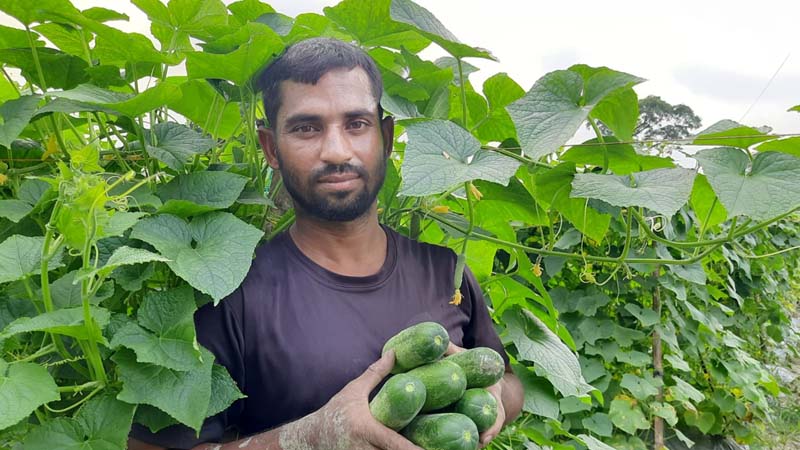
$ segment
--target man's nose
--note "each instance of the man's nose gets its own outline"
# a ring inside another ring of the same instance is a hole
[[[330,164],[339,164],[350,161],[353,153],[350,140],[342,127],[334,126],[336,127],[327,127],[325,132],[320,155],[321,160]]]

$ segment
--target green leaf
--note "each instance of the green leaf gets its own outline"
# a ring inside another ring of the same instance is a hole
[[[44,237],[30,237],[18,235],[13,235],[0,244],[0,283],[18,280],[31,275],[37,274],[41,272],[41,254],[44,241]],[[62,252],[59,251],[50,261],[48,267],[51,270],[60,266]]]
[[[284,46],[281,37],[266,25],[252,22],[243,27],[249,32],[249,39],[232,52],[224,54],[215,54],[203,52],[186,52],[186,67],[189,78],[205,78],[226,79],[240,86],[246,85],[253,76],[266,65],[271,58],[281,52]]]
[[[584,434],[580,434],[577,436],[586,446],[588,450],[616,450],[615,448],[610,446],[606,444],[594,437]]]
[[[136,117],[144,113],[158,108],[169,103],[177,101],[182,95],[180,88],[172,83],[160,83],[155,86],[137,95],[131,95],[105,89],[93,85],[85,84],[80,85],[68,91],[52,92],[47,94],[59,98],[65,98],[86,104],[97,105],[103,111],[110,110],[129,117]]]
[[[572,414],[585,411],[588,411],[592,409],[591,399],[587,396],[582,398],[571,396],[559,399],[559,406],[562,414]]]
[[[560,393],[565,396],[582,396],[594,390],[583,378],[577,357],[569,349],[544,323],[529,311],[515,308],[508,310],[502,317],[507,326],[507,334],[518,350],[520,359],[533,362],[536,366],[537,373],[547,378]]]
[[[573,136],[595,107],[605,98],[619,89],[629,88],[645,80],[634,76],[606,68],[595,69],[584,66],[576,66],[568,70],[560,70],[549,73],[539,79],[525,96],[507,107],[516,127],[524,151],[528,156],[537,159],[554,152]]]
[[[691,372],[691,369],[687,362],[681,357],[678,355],[670,354],[666,354],[668,355],[664,355],[664,359],[670,364],[672,368],[685,372]]]
[[[698,174],[695,178],[695,182],[690,199],[690,203],[697,217],[697,227],[704,230],[722,223],[727,219],[727,212],[724,207],[718,199],[705,174]]]
[[[689,448],[692,448],[695,444],[695,442],[689,438],[683,433],[680,430],[676,429],[672,429],[675,433],[677,438],[682,442]]]
[[[33,210],[33,206],[21,200],[13,199],[4,199],[0,201],[0,216],[9,220],[15,223],[17,223],[26,216]]]
[[[533,371],[524,366],[516,364],[512,366],[515,374],[518,376],[524,388],[524,397],[523,410],[530,413],[555,420],[558,420],[559,412],[559,404],[554,391],[552,385],[544,379],[535,375]]]
[[[669,425],[674,427],[677,423],[678,419],[676,411],[674,407],[667,403],[663,403],[656,402],[649,404],[651,414],[663,418]]]
[[[98,22],[103,22],[121,20],[126,21],[130,20],[129,16],[123,13],[100,7],[92,7],[82,11],[83,16],[91,20]]]
[[[599,412],[583,419],[581,422],[584,428],[600,436],[611,437],[613,430],[613,425],[608,415],[604,413]]]
[[[622,397],[613,399],[610,406],[609,416],[615,426],[629,434],[634,435],[639,430],[646,430],[650,428],[650,425],[644,414],[639,407],[635,404],[633,400]]]
[[[162,256],[143,249],[121,246],[115,250],[108,260],[103,266],[88,272],[84,275],[77,278],[79,280],[88,276],[94,276],[99,275],[104,277],[107,276],[118,267],[156,261],[169,262],[168,258]]]
[[[41,98],[39,95],[26,95],[15,99],[7,101],[0,106],[0,146],[10,147],[12,141],[18,138],[20,134],[28,124],[35,112],[38,104]]]
[[[800,137],[795,136],[786,138],[767,141],[757,146],[756,150],[760,152],[775,151],[785,153],[800,158]]]
[[[431,120],[424,122],[409,124],[406,130],[408,138],[402,169],[403,175],[403,183],[399,195],[416,196],[423,196],[442,192],[455,185],[477,179],[495,182],[506,186],[510,177],[514,175],[520,163],[514,159],[489,151],[481,150],[480,143],[468,132],[452,122],[441,120]]]
[[[214,364],[212,370],[211,393],[208,409],[206,413],[206,417],[210,417],[226,410],[234,401],[247,397],[241,393],[234,380],[233,380],[225,367],[218,364]]]
[[[209,351],[201,348],[203,364],[197,369],[189,371],[176,371],[152,364],[138,363],[133,352],[124,349],[117,352],[111,359],[118,365],[119,377],[123,384],[123,389],[116,398],[123,401],[134,404],[142,403],[155,406],[187,426],[199,431],[208,410],[211,394],[212,369],[214,357]]]
[[[769,135],[755,128],[745,126],[737,123],[731,120],[721,120],[699,133],[692,142],[693,145],[705,145],[709,146],[713,145],[731,147],[736,147],[745,149],[757,143],[776,138],[775,136]]]
[[[617,138],[623,141],[629,141],[633,139],[633,135],[637,125],[639,113],[638,97],[633,89],[627,88],[625,89],[620,89],[609,95],[599,102],[591,112],[590,117],[599,120],[609,128]]]
[[[69,308],[57,310],[40,314],[34,317],[25,317],[17,319],[8,325],[0,334],[0,341],[18,334],[38,331],[42,331],[69,336],[79,339],[89,339],[90,335],[85,325],[82,307]],[[101,329],[107,325],[111,314],[105,308],[90,306],[91,317]],[[102,340],[102,336],[93,336],[97,339]]]
[[[636,367],[645,367],[653,361],[649,355],[639,351],[634,350],[632,351],[621,351],[615,352],[614,356],[618,361],[622,363],[626,363],[632,365]]]
[[[674,398],[679,401],[686,402],[692,401],[696,403],[702,402],[705,398],[703,393],[695,388],[690,384],[675,376],[671,377],[676,384],[670,387],[670,390]]]
[[[205,132],[216,138],[227,139],[234,134],[241,123],[238,103],[228,101],[220,94],[205,80],[190,80],[180,84],[181,95],[169,103],[169,107],[189,119],[194,123],[202,127]]]
[[[172,122],[159,122],[150,130],[145,130],[146,151],[150,155],[158,159],[174,170],[179,171],[183,169],[184,165],[196,155],[204,153],[216,145],[213,140],[184,125]],[[133,147],[138,149],[138,142]]]
[[[606,144],[600,146],[597,138],[591,139],[578,146],[571,147],[561,155],[559,159],[563,161],[572,161],[579,165],[588,165],[598,167],[603,167],[605,163],[605,157],[607,154],[608,162],[608,169],[615,174],[620,175],[625,175],[640,171],[640,158],[631,144],[619,144],[617,139],[611,135],[604,138]]]
[[[777,152],[767,152],[756,155],[751,165],[747,154],[742,150],[729,147],[722,147],[698,152],[695,157],[702,167],[711,185],[731,218],[742,215],[757,220],[765,220],[787,212],[800,204],[800,186],[797,182],[800,177],[800,158]]]
[[[272,7],[258,0],[240,0],[228,5],[228,8],[231,12],[234,18],[238,19],[241,24],[247,23],[256,19],[262,15],[268,13],[274,13],[275,11]]]
[[[70,89],[88,81],[88,75],[86,71],[89,66],[86,61],[78,57],[50,48],[37,48],[38,67],[41,67],[46,88]],[[31,50],[26,48],[0,50],[0,61],[21,70],[24,77],[31,83],[39,86],[42,82],[37,69],[36,60],[33,56]]]
[[[651,309],[647,308],[643,308],[638,305],[631,303],[625,304],[625,309],[636,317],[644,327],[650,327],[660,322],[659,314]]]
[[[461,43],[435,16],[426,9],[409,0],[391,0],[390,15],[393,20],[414,26],[424,36],[435,42],[446,51],[457,58],[472,57],[484,58],[497,61],[495,57],[485,49],[474,48]]]
[[[583,340],[591,345],[595,345],[596,340],[605,339],[612,337],[615,330],[616,324],[610,320],[606,319],[599,320],[592,317],[590,317],[583,320],[579,325],[578,329],[581,333]]]
[[[107,25],[91,21],[85,21],[80,24],[96,34],[95,43],[93,54],[102,64],[122,67],[131,62],[143,63],[170,64],[176,64],[180,61],[178,55],[168,55],[155,49],[151,40],[142,34],[136,33],[127,33]],[[140,73],[133,76],[140,77],[150,75],[150,73]]]
[[[139,219],[147,215],[147,213],[139,212],[118,211],[114,211],[108,222],[104,227],[103,234],[107,237],[121,236],[130,228],[137,223]],[[141,204],[136,205],[141,207]]]
[[[563,163],[551,169],[543,169],[537,172],[530,182],[526,184],[538,203],[544,207],[549,207],[559,212],[583,234],[596,241],[601,241],[609,227],[611,220],[611,215],[601,213],[588,205],[588,200],[571,197],[572,183],[575,172],[575,163]]]
[[[86,49],[90,44],[82,35],[79,30],[69,25],[51,22],[38,25],[32,28],[37,32],[46,38],[62,51],[86,59]]]
[[[623,376],[620,386],[626,389],[638,400],[645,400],[650,397],[658,395],[658,387],[661,382],[653,377],[648,375],[644,377],[639,377],[635,375],[626,373]]]
[[[220,171],[202,171],[176,176],[169,183],[159,186],[157,194],[164,203],[158,212],[173,214],[183,217],[194,216],[211,211],[230,207],[237,199],[247,183],[247,178],[233,173]]]
[[[792,111],[800,112],[800,105],[797,105],[787,110],[791,112]]]
[[[4,0],[0,5],[0,10],[17,19],[25,25],[29,25],[34,22],[42,22],[46,20],[61,19],[68,17],[73,17],[81,13],[67,0],[43,0],[37,1],[34,6],[30,2],[23,0]]]
[[[115,399],[113,394],[106,393],[92,399],[78,411],[74,418],[60,417],[46,422],[36,428],[26,437],[25,448],[29,450],[50,450],[54,448],[69,450],[112,450],[126,448],[128,436],[136,406]]]
[[[154,246],[160,254],[170,259],[167,263],[175,273],[197,289],[212,296],[215,303],[231,293],[241,283],[249,269],[255,247],[263,233],[229,213],[221,212],[213,212],[195,218],[189,223],[175,216],[166,214],[141,220],[132,230],[131,237],[142,240]],[[229,236],[237,236],[230,240]]]
[[[191,36],[206,40],[212,38],[217,34],[222,32],[227,28],[228,20],[228,12],[224,3],[219,0],[171,0],[168,4],[168,8],[172,19],[172,23],[178,32],[185,33]]]
[[[698,411],[686,410],[684,413],[684,419],[687,424],[695,427],[705,434],[709,433],[714,426],[717,419],[715,413],[708,411]]]
[[[323,9],[325,15],[360,41],[366,47],[384,46],[397,49],[404,48],[411,52],[416,53],[428,46],[431,41],[420,35],[409,25],[395,21],[390,18],[390,8],[391,0],[377,0],[366,2],[359,0],[345,0],[332,7],[327,7]]]
[[[7,363],[0,358],[0,430],[7,428],[26,418],[37,408],[46,403],[61,399],[55,383],[45,367],[33,363]]]
[[[29,47],[28,34],[25,30],[0,25],[0,49]],[[40,46],[44,45],[34,34],[33,38],[37,40],[36,45]],[[6,84],[9,81],[5,80]]]
[[[626,207],[635,206],[644,207],[669,217],[675,214],[688,200],[692,189],[695,172],[687,169],[678,168],[674,169],[659,169],[634,173],[628,176],[605,175],[590,173],[576,174],[572,184],[571,197],[599,199],[614,206]]]
[[[196,306],[192,289],[187,284],[180,287],[165,291],[152,291],[147,293],[138,311],[138,325],[131,322],[122,327],[114,336],[111,342],[113,348],[120,346],[129,348],[135,352],[138,362],[154,364],[178,371],[186,371],[198,369],[202,365],[200,349],[196,340],[193,316]]]

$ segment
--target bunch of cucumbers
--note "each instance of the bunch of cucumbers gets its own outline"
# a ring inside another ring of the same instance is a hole
[[[383,349],[383,354],[393,348],[395,352],[395,364],[390,377],[370,403],[371,414],[379,421],[388,427],[400,432],[413,443],[427,450],[477,450],[479,443],[479,434],[492,426],[497,418],[497,399],[484,388],[497,383],[504,374],[504,360],[495,350],[485,347],[478,347],[442,358],[449,344],[449,336],[445,328],[434,322],[423,322],[405,329],[387,341]]]

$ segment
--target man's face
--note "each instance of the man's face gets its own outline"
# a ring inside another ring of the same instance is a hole
[[[369,78],[363,70],[357,67],[351,70],[340,69],[325,73],[315,85],[286,81],[281,84],[281,105],[272,129],[263,131],[260,136],[268,161],[272,167],[280,170],[286,187],[299,210],[317,218],[328,221],[350,221],[362,216],[373,206],[384,179],[387,159],[390,150],[393,128],[391,119],[379,120],[376,101],[371,93]]]

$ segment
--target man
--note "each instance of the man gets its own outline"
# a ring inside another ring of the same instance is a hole
[[[398,434],[374,420],[367,405],[370,392],[390,373],[394,360],[392,351],[379,358],[384,341],[402,329],[421,321],[436,321],[447,327],[452,343],[449,353],[460,351],[462,347],[491,346],[506,357],[473,275],[467,270],[460,305],[450,304],[455,256],[450,249],[414,242],[379,224],[375,205],[393,143],[394,119],[383,117],[379,103],[383,85],[375,62],[357,47],[330,38],[301,41],[287,49],[261,76],[268,127],[258,131],[268,164],[280,172],[296,210],[296,221],[289,230],[258,249],[254,263],[242,286],[215,308],[209,305],[198,311],[196,318],[199,342],[213,352],[247,396],[205,423],[199,439],[185,427],[173,427],[154,435],[138,425],[134,431],[130,449],[159,448],[138,441],[179,448],[248,449],[373,449],[402,450],[418,448]],[[502,426],[520,413],[523,394],[520,383],[507,366],[507,374],[490,389],[500,402],[498,422],[480,436],[483,444],[494,438]],[[248,437],[219,446],[203,442],[222,442],[224,429],[232,427]]]

